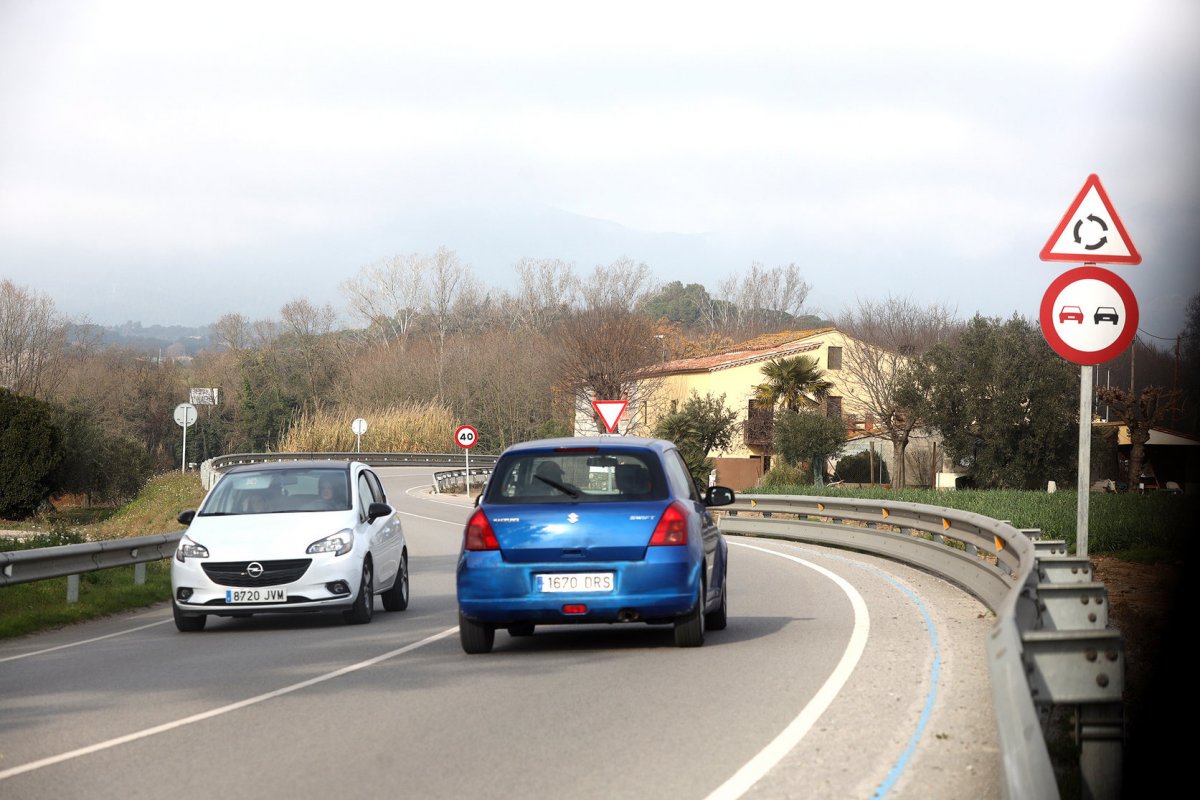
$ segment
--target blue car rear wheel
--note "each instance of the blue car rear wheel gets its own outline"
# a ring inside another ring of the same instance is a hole
[[[706,595],[705,587],[702,583],[694,608],[676,620],[674,627],[674,640],[677,647],[698,647],[703,645],[704,641],[705,615],[703,611],[704,599]]]
[[[493,648],[495,635],[495,628],[489,625],[472,621],[463,616],[460,610],[459,615],[459,623],[460,643],[465,653],[470,654],[483,654],[490,653]]]
[[[705,626],[707,630],[722,630],[726,628],[727,624],[727,578],[722,582],[720,603],[717,609],[705,615]]]

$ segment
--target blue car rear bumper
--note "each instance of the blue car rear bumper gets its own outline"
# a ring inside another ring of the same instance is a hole
[[[501,626],[516,623],[552,624],[626,621],[668,622],[692,609],[695,604],[700,584],[700,562],[694,563],[687,547],[649,548],[645,560],[636,562],[507,563],[498,551],[464,552],[459,559],[457,571],[457,592],[459,608],[465,616],[473,620]],[[613,573],[614,589],[610,592],[541,592],[536,590],[535,574],[544,573],[607,573]],[[572,605],[586,605],[586,613],[566,613],[563,608]]]

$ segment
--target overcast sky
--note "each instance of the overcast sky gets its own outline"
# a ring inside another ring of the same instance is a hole
[[[0,0],[0,277],[51,296],[61,312],[100,323],[207,324],[227,312],[268,318],[297,296],[344,309],[339,283],[387,256],[451,248],[491,287],[514,288],[513,263],[523,256],[565,259],[582,273],[624,257],[649,264],[658,279],[716,284],[749,264],[798,264],[813,287],[807,310],[830,317],[860,300],[899,295],[951,305],[960,315],[1035,316],[1046,288],[1071,265],[1040,261],[1038,254],[1090,173],[1097,173],[1144,262],[1112,267],[1136,292],[1144,333],[1167,338],[1181,332],[1187,300],[1200,289],[1200,7],[1195,0],[970,3],[959,0],[837,3],[536,3],[72,2]]]

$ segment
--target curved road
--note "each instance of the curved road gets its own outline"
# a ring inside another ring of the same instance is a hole
[[[401,510],[410,553],[413,599],[407,612],[385,613],[378,602],[372,624],[348,627],[337,614],[211,620],[203,634],[176,633],[168,605],[0,644],[0,798],[351,798],[380,796],[497,798],[534,797],[990,798],[1000,796],[999,760],[983,644],[993,620],[982,605],[937,578],[881,559],[809,546],[731,537],[730,624],[698,649],[676,649],[669,628],[640,625],[542,628],[532,637],[517,639],[500,632],[493,654],[466,657],[457,641],[454,565],[468,502],[428,494],[429,470],[379,469],[392,502]]]

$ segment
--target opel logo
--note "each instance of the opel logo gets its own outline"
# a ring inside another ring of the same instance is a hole
[[[264,568],[260,562],[251,562],[246,569],[246,574],[252,578],[258,578],[263,574]]]
[[[578,514],[571,512],[567,517],[568,522],[573,524],[578,522],[579,518]]]

